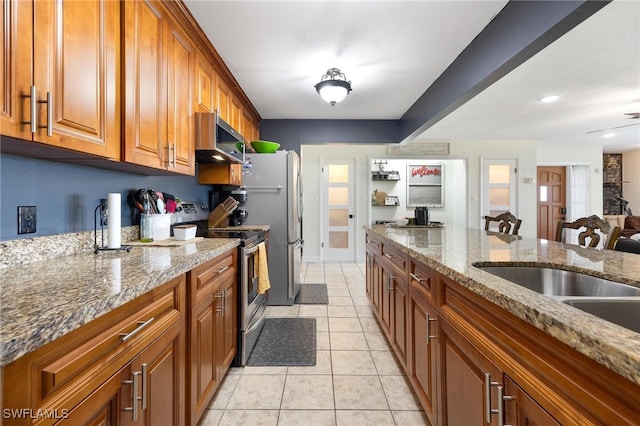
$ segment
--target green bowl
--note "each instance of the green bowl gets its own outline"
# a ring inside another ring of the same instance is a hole
[[[257,153],[275,153],[280,146],[280,144],[278,143],[267,141],[251,141],[251,145]]]

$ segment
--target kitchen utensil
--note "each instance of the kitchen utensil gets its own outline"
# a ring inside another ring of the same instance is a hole
[[[280,146],[280,144],[278,143],[267,141],[251,141],[251,145],[257,153],[275,153]]]
[[[158,210],[159,213],[162,214],[166,213],[165,204],[163,200],[159,198],[158,198],[157,202],[156,202]]]
[[[167,214],[168,213],[174,213],[176,210],[177,205],[175,200],[173,199],[167,199],[166,202],[165,206]]]

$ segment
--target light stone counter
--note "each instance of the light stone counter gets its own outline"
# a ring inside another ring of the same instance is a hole
[[[216,257],[237,246],[241,240],[211,238],[177,247],[133,247],[130,252],[120,251],[106,251],[95,254],[91,251],[79,252],[71,255],[3,268],[0,280],[0,365],[4,366],[16,359],[159,286],[207,261]]]
[[[473,266],[474,262],[497,262],[527,266],[543,265],[576,271],[640,287],[640,255],[613,251],[583,248],[579,246],[525,237],[517,237],[488,233],[483,230],[449,226],[438,229],[420,229],[374,226],[364,226],[410,256],[457,282],[493,303],[635,383],[640,385],[640,334],[578,310],[559,301],[532,291],[491,274]]]

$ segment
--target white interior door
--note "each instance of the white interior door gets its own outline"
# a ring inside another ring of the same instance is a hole
[[[323,240],[322,244],[324,261],[355,261],[355,254],[354,238],[355,234],[355,184],[354,180],[355,172],[355,161],[351,159],[330,159],[325,162],[322,170],[324,187],[323,231]]]
[[[517,159],[483,159],[483,182],[482,195],[483,199],[482,208],[482,216],[487,215],[494,217],[504,212],[509,211],[517,217],[518,215],[516,202],[517,198]],[[494,225],[497,231],[497,224],[493,224]],[[484,226],[484,219],[481,225]]]

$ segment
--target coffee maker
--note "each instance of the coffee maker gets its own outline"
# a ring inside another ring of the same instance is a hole
[[[237,208],[230,214],[229,219],[229,225],[232,226],[237,226],[241,225],[248,216],[248,212],[244,209]]]
[[[415,225],[429,225],[429,211],[427,207],[417,207],[415,208],[414,217]]]

